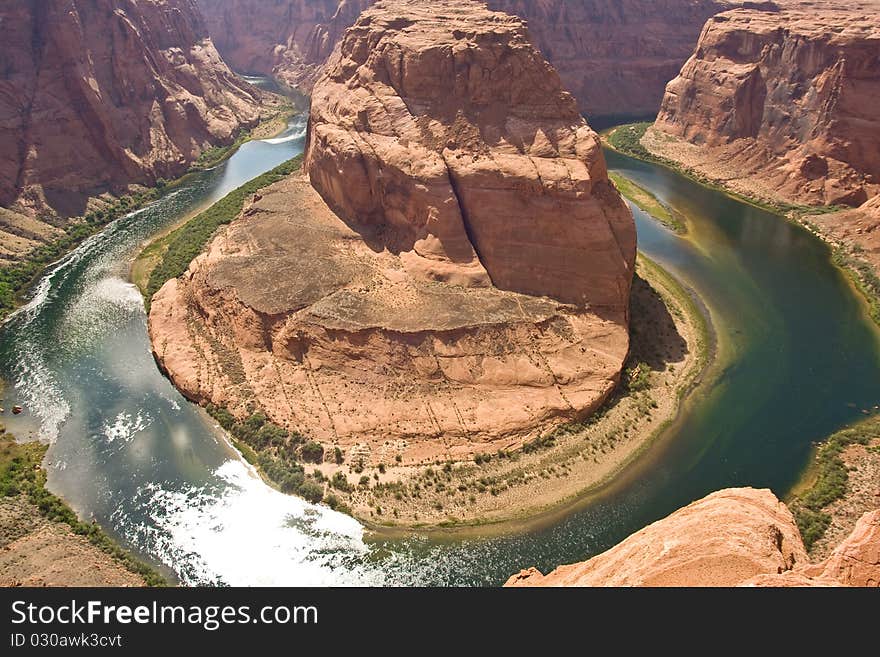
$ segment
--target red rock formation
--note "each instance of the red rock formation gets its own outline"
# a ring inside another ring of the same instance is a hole
[[[880,190],[880,119],[875,108],[880,100],[880,3],[791,2],[774,11],[743,9],[720,14],[708,20],[695,51],[677,78],[670,82],[654,129],[663,134],[645,137],[647,147],[745,193],[797,204],[861,204]],[[666,134],[686,140],[683,145],[665,138]]]
[[[676,75],[692,51],[703,24],[710,16],[740,3],[714,0],[487,0],[491,8],[520,16],[528,20],[529,31],[536,44],[559,72],[564,84],[577,98],[583,111],[590,116],[609,115],[653,115],[659,106],[667,82]]]
[[[403,263],[435,280],[477,285],[492,283],[500,289],[552,297],[565,302],[626,312],[635,246],[632,219],[608,180],[599,142],[579,114],[575,100],[561,89],[559,77],[529,41],[521,20],[458,2],[442,8],[451,14],[435,20],[406,3],[367,13],[349,30],[314,91],[306,164],[313,186],[344,220],[383,225],[390,250],[412,253]],[[433,30],[428,40],[419,30]]]
[[[472,457],[474,452],[514,447],[555,421],[591,412],[612,391],[627,353],[627,308],[635,251],[635,232],[630,212],[608,180],[595,133],[588,128],[554,72],[527,39],[522,21],[461,0],[425,3],[404,0],[376,5],[350,29],[314,90],[307,153],[308,179],[295,176],[269,188],[191,266],[188,274],[160,289],[151,306],[150,331],[157,360],[189,398],[228,406],[240,416],[259,406],[275,421],[377,464],[401,455],[405,463]]]
[[[329,57],[345,30],[353,24],[361,12],[373,4],[376,0],[287,0],[280,2],[266,2],[262,0],[199,0],[211,36],[225,60],[238,71],[275,76],[291,86],[308,93],[319,76],[324,63]]]
[[[158,177],[171,177],[182,172],[207,146],[229,142],[239,127],[255,123],[259,116],[257,92],[235,78],[214,49],[193,0],[47,0],[43,2],[10,2],[0,6],[2,80],[0,89],[0,205],[70,216],[82,213],[87,197],[109,190],[118,190],[131,183],[152,183]]]
[[[507,586],[880,586],[880,510],[864,514],[852,533],[826,561],[810,564],[792,513],[768,490],[741,488],[718,491],[637,532],[613,548],[585,562],[560,567],[545,576],[532,567],[509,578]]]
[[[705,20],[713,14],[741,3],[713,0],[487,0],[489,8],[526,18],[534,42],[559,72],[564,84],[577,98],[582,110],[592,115],[625,114],[651,114],[657,110],[667,81],[675,76],[693,48]],[[344,29],[353,24],[360,12],[376,0],[291,0],[270,3],[259,0],[200,0],[211,34],[224,58],[239,70],[273,74],[308,92]]]

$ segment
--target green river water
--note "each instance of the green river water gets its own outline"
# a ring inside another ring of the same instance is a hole
[[[280,138],[245,144],[228,162],[196,176],[145,209],[115,222],[53,267],[35,288],[31,302],[4,325],[0,337],[0,375],[8,384],[3,405],[22,404],[26,412],[3,420],[19,438],[38,438],[51,443],[47,458],[50,489],[66,498],[83,518],[97,520],[110,534],[184,584],[251,585],[497,585],[522,567],[535,565],[544,570],[595,554],[649,523],[716,489],[742,485],[769,487],[784,496],[806,466],[812,444],[880,403],[880,344],[860,300],[830,260],[829,248],[809,233],[775,216],[700,186],[671,171],[608,152],[609,168],[621,171],[687,217],[688,236],[679,238],[634,208],[640,249],[692,287],[711,310],[721,350],[718,370],[688,402],[679,421],[601,495],[524,528],[496,536],[414,535],[393,539],[372,537],[354,519],[279,493],[264,485],[230,448],[220,430],[161,377],[151,358],[141,297],[128,280],[128,265],[152,234],[303,150],[304,120],[298,120]]]

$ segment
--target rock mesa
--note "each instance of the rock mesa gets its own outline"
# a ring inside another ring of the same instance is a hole
[[[150,329],[156,359],[191,399],[229,406],[238,416],[262,407],[274,421],[373,462],[388,462],[398,454],[406,464],[442,458],[469,458],[477,451],[515,447],[550,423],[587,414],[605,399],[617,382],[628,349],[628,302],[636,247],[632,215],[608,179],[599,143],[556,74],[530,42],[522,20],[457,0],[431,4],[402,0],[377,4],[346,32],[314,89],[304,175],[291,177],[265,190],[192,264],[186,275],[165,285],[152,302]]]

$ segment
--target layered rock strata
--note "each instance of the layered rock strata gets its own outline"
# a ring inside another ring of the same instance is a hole
[[[508,586],[880,586],[880,510],[867,513],[861,518],[850,536],[842,542],[826,560],[815,564],[810,563],[792,514],[769,490],[742,488],[718,491],[637,532],[613,548],[585,562],[560,567],[545,576],[532,567],[509,578]]]
[[[789,1],[769,9],[740,9],[718,14],[707,21],[695,51],[676,78],[669,82],[656,124],[643,141],[649,149],[745,194],[798,205],[861,205],[880,191],[880,119],[875,109],[880,99],[880,2],[835,3]]]
[[[238,128],[254,124],[260,116],[258,92],[235,78],[216,52],[193,0],[49,0],[42,2],[4,3],[0,10],[2,74],[0,92],[0,205],[16,211],[0,213],[0,241],[15,252],[25,251],[54,235],[58,219],[83,214],[87,198],[109,191],[122,191],[131,183],[153,184],[157,178],[177,176],[207,147],[232,141]]]
[[[343,38],[313,93],[305,176],[294,176],[265,190],[178,280],[171,281],[154,297],[149,323],[155,355],[172,379],[191,399],[225,405],[239,415],[261,407],[277,422],[371,462],[418,462],[444,458],[469,458],[477,451],[516,447],[550,423],[587,414],[605,399],[616,383],[628,349],[627,310],[635,251],[635,230],[629,210],[608,180],[597,136],[587,126],[553,70],[529,41],[522,21],[461,0],[425,4],[402,0],[381,4],[365,13]]]
[[[488,0],[488,8],[526,18],[534,43],[559,72],[565,86],[576,96],[582,110],[592,115],[642,115],[657,112],[667,81],[674,77],[691,52],[707,17],[742,3],[717,0],[535,0]],[[340,36],[374,0],[292,0],[271,3],[258,0],[199,0],[220,53],[237,69],[276,75],[293,86],[309,91]]]

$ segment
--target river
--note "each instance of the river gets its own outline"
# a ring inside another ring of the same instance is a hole
[[[158,371],[150,353],[142,298],[127,278],[130,261],[152,236],[252,178],[302,151],[305,128],[301,118],[278,138],[247,143],[217,168],[194,176],[147,207],[113,223],[54,266],[37,285],[31,300],[0,331],[0,375],[7,383],[3,405],[23,404],[24,414],[2,419],[19,438],[48,441],[49,489],[65,498],[83,519],[95,519],[115,538],[183,584],[270,585],[497,585],[522,567],[535,565],[545,570],[598,553],[650,522],[716,489],[739,485],[769,487],[783,496],[802,472],[813,444],[880,402],[880,344],[861,303],[841,273],[831,265],[828,247],[807,232],[773,215],[700,186],[664,168],[608,152],[609,168],[623,172],[687,217],[688,236],[676,236],[634,208],[641,250],[691,285],[711,309],[720,344],[719,371],[686,405],[680,421],[601,496],[524,529],[499,536],[434,535],[393,538],[371,536],[352,518],[269,489],[237,455],[213,422],[181,396]]]

